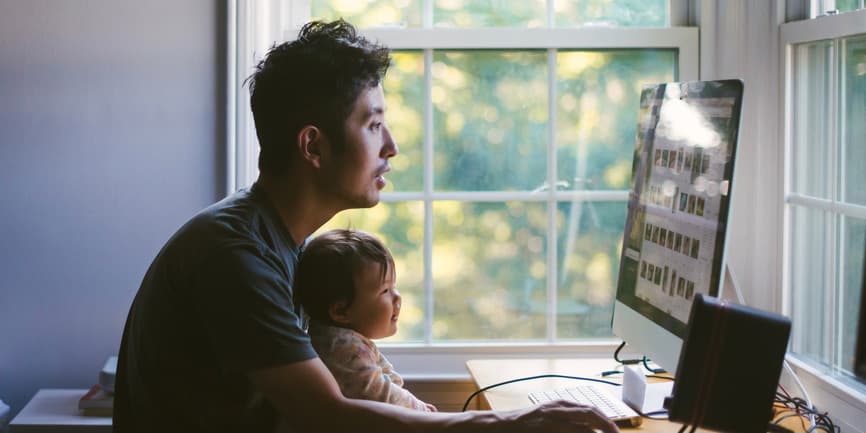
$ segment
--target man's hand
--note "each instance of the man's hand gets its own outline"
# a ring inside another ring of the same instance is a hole
[[[570,401],[556,401],[543,404],[524,410],[508,412],[510,420],[502,430],[526,432],[593,432],[597,430],[607,433],[619,432],[617,426],[594,407],[581,405]]]

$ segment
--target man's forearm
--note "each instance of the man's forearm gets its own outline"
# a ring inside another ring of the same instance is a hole
[[[505,424],[498,422],[508,417],[508,412],[477,411],[453,413],[435,412],[424,412],[375,401],[346,399],[344,417],[333,416],[335,422],[334,431],[423,432],[452,432],[456,433],[469,432],[489,432],[502,431]]]

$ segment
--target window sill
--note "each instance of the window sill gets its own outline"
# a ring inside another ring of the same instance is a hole
[[[813,403],[819,410],[828,412],[832,420],[837,424],[841,425],[843,431],[863,432],[863,425],[862,420],[866,418],[866,384],[859,382],[851,376],[836,369],[814,363],[806,358],[799,357],[794,354],[790,354],[787,358],[792,367],[800,378],[809,393]],[[782,380],[788,387],[788,391],[800,396],[800,390],[794,386],[788,375],[783,373]]]
[[[612,358],[614,352],[621,341],[611,339],[555,344],[531,343],[452,343],[427,346],[420,344],[380,344],[380,349],[402,376],[420,380],[440,381],[461,380],[468,378],[468,373],[465,366],[466,361],[473,359],[536,358]],[[628,352],[627,347],[622,354],[623,358],[636,356]]]

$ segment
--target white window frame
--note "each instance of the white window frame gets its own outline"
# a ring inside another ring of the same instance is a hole
[[[676,79],[686,81],[699,79],[699,40],[697,27],[683,27],[689,19],[690,2],[686,0],[668,0],[671,28],[612,28],[606,27],[554,28],[553,0],[547,0],[547,28],[507,28],[441,29],[432,27],[432,0],[424,0],[425,16],[422,28],[400,29],[360,29],[362,34],[395,50],[424,50],[425,82],[429,94],[433,49],[547,49],[549,113],[547,185],[556,183],[556,49],[606,49],[638,48],[678,50]],[[250,185],[256,173],[258,145],[255,137],[247,89],[241,85],[263,53],[276,41],[293,39],[299,27],[310,19],[310,0],[229,0],[229,43],[228,172],[227,191]],[[427,305],[425,331],[426,338],[423,344],[386,344],[385,352],[400,359],[401,370],[416,371],[425,375],[465,375],[465,359],[507,356],[542,357],[609,356],[619,341],[612,339],[560,342],[556,340],[556,277],[549,274],[547,280],[548,311],[546,340],[532,343],[435,343],[431,341],[433,295],[431,274],[432,240],[432,218],[425,218],[425,296]],[[424,186],[422,191],[382,193],[382,202],[413,200],[424,201],[426,214],[431,214],[433,200],[480,201],[498,201],[513,200],[546,202],[567,200],[582,201],[627,201],[627,190],[595,191],[559,191],[549,187],[543,193],[520,192],[449,192],[433,191],[432,133],[433,107],[428,93],[424,109]],[[555,206],[548,206],[548,262],[556,273]]]
[[[830,95],[831,101],[828,123],[833,130],[829,139],[831,143],[830,167],[827,173],[830,187],[830,199],[814,197],[794,192],[794,127],[793,120],[795,112],[794,53],[795,45],[824,40],[834,40],[835,52],[839,52],[839,38],[866,33],[866,9],[782,24],[780,28],[781,71],[784,88],[782,98],[784,116],[782,121],[784,174],[783,185],[783,223],[779,230],[782,241],[782,312],[795,320],[793,302],[791,274],[792,245],[792,208],[797,207],[825,212],[830,215],[828,233],[837,233],[839,217],[850,216],[866,220],[866,206],[840,202],[837,184],[839,176],[838,157],[842,143],[838,138],[838,115],[836,111],[838,90],[837,74],[832,74]],[[861,420],[866,410],[866,386],[857,383],[836,368],[820,365],[794,353],[789,353],[788,358],[812,394],[813,402],[821,409],[830,411],[831,419]],[[830,252],[826,265],[829,270],[826,283],[829,298],[827,305],[837,306],[844,302],[840,285],[841,275],[835,272],[845,258],[837,255],[836,234],[827,237],[827,247]],[[841,319],[836,313],[837,308],[827,308],[825,321],[832,334],[827,336],[828,343],[824,349],[836,367],[840,364]],[[843,425],[842,430],[857,429],[863,426]]]

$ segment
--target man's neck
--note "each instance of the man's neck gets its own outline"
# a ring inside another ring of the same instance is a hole
[[[271,203],[274,207],[287,230],[298,246],[308,237],[332,217],[337,212],[328,208],[313,188],[302,182],[297,182],[296,179],[286,180],[286,178],[260,175],[256,183],[265,193]]]

